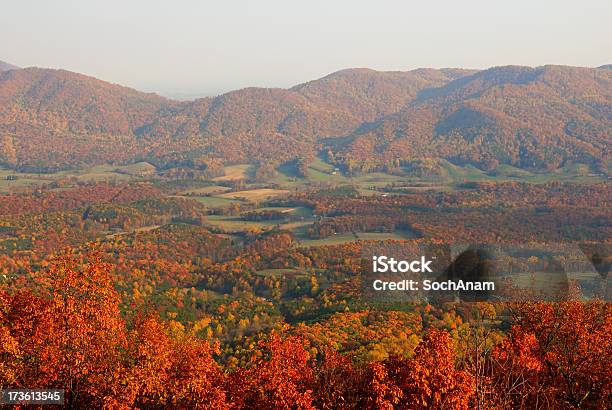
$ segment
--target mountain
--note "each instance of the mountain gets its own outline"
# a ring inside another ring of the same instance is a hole
[[[486,169],[492,169],[501,163],[527,168],[557,168],[569,160],[597,164],[603,167],[609,158],[609,149],[612,138],[612,71],[605,69],[547,66],[537,68],[508,66],[488,69],[453,81],[441,87],[423,90],[415,100],[397,112],[353,133],[348,143],[337,149],[336,158],[349,168],[361,171],[406,163],[423,158],[443,158],[460,163],[471,163]]]
[[[18,69],[20,68],[16,66],[2,61],[0,61],[0,72]]]
[[[411,164],[416,159],[445,159],[491,169],[501,163],[527,168],[555,168],[570,160],[602,165],[608,160],[612,125],[612,71],[606,68],[583,68],[558,66],[528,67],[506,66],[480,71],[456,69],[421,69],[404,72],[384,72],[365,69],[347,69],[288,89],[246,88],[214,97],[185,102],[174,101],[67,71],[31,68],[0,72],[0,164],[22,170],[49,171],[105,162],[122,163],[146,160],[160,167],[194,167],[203,169],[213,164],[234,163],[251,163],[273,168],[290,159],[310,157],[320,150],[328,152],[331,161],[351,171],[366,171]]]
[[[0,151],[0,161],[8,165],[26,169],[52,170],[80,164],[104,161],[113,159],[130,161],[136,153],[132,142],[138,129],[151,121],[164,110],[178,104],[156,95],[143,93],[124,87],[98,80],[94,78],[62,70],[27,68],[0,72],[0,145],[4,149]]]
[[[472,72],[468,70],[459,70],[445,69],[441,70],[421,69],[405,72],[381,72],[369,69],[348,69],[333,73],[323,78],[295,86],[291,90],[299,93],[318,105],[326,107],[330,109],[342,107],[346,110],[348,115],[353,116],[356,122],[373,121],[382,116],[396,112],[415,98],[421,90],[431,87],[439,87],[455,79],[460,78]]]
[[[152,142],[165,141],[166,146],[173,146],[174,150],[184,150],[195,157],[203,152],[222,161],[239,162],[257,161],[262,162],[288,160],[306,152],[315,152],[317,141],[323,138],[343,136],[351,132],[365,122],[393,113],[414,99],[420,91],[428,87],[439,87],[454,79],[471,73],[464,70],[416,70],[408,72],[382,72],[365,69],[350,69],[337,72],[320,79],[296,86],[288,90],[280,89],[248,88],[231,92],[215,98],[200,99],[180,107],[180,109],[158,119],[144,129],[140,137]],[[157,157],[164,154],[156,150]]]

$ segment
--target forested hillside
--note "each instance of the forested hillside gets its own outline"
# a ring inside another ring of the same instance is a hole
[[[16,66],[5,62],[4,61],[0,61],[0,72],[2,71],[6,71],[16,69],[20,68]]]
[[[535,68],[521,67],[501,67],[489,69],[452,82],[440,88],[424,90],[417,99],[396,114],[378,121],[372,126],[354,133],[352,141],[340,149],[342,161],[349,166],[367,170],[386,161],[390,165],[395,160],[409,161],[415,158],[444,158],[460,163],[471,163],[485,169],[494,169],[501,163],[527,168],[557,168],[567,161],[594,163],[605,169],[612,137],[612,71],[605,69],[593,69],[553,66]]]
[[[381,72],[365,69],[349,69],[288,89],[249,88],[190,102],[177,102],[66,71],[32,68],[3,71],[0,78],[0,164],[22,171],[50,171],[111,162],[117,164],[146,160],[163,169],[184,166],[203,169],[221,164],[249,163],[272,169],[295,158],[308,162],[320,151],[348,173],[362,172],[408,166],[418,159],[446,159],[456,163],[469,163],[487,171],[506,164],[528,169],[555,169],[570,161],[587,163],[607,173],[612,112],[612,71],[605,68],[583,68],[552,66],[533,68],[508,66],[479,71],[452,69],[421,69],[405,72]]]

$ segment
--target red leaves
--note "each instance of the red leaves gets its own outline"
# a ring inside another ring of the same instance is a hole
[[[121,387],[118,396],[128,404],[134,404],[139,407],[163,404],[170,407],[191,408],[228,408],[223,387],[224,377],[220,368],[213,358],[213,354],[218,353],[218,348],[210,346],[207,342],[187,336],[176,338],[170,336],[166,325],[153,316],[139,319],[130,333],[125,372],[120,375]]]
[[[313,408],[313,393],[314,371],[310,356],[305,347],[304,340],[297,337],[290,337],[283,339],[278,335],[273,334],[268,341],[260,343],[264,356],[253,361],[247,369],[237,371],[230,376],[228,387],[232,401],[240,407],[246,408],[309,409]]]
[[[476,405],[490,407],[536,407],[545,401],[555,407],[605,408],[610,402],[612,381],[609,370],[612,366],[612,305],[598,302],[530,303],[515,308],[515,323],[508,335],[491,353],[468,350],[462,354],[477,356],[458,363],[455,344],[449,332],[431,329],[415,348],[413,357],[393,356],[383,361],[353,362],[353,357],[343,355],[325,346],[324,329],[316,330],[324,336],[312,338],[317,350],[302,337],[273,333],[258,345],[249,347],[250,360],[243,366],[223,368],[214,357],[220,353],[219,347],[197,338],[154,315],[135,316],[127,322],[119,312],[119,298],[112,284],[109,266],[101,262],[95,253],[80,257],[67,253],[53,262],[36,294],[28,290],[0,294],[0,387],[60,387],[66,389],[68,404],[83,407],[141,408],[155,406],[170,408],[272,408],[276,409],[349,408],[385,409],[398,408],[423,409],[466,409]],[[346,327],[347,334],[365,315],[372,319],[374,314],[355,313],[333,316],[338,321],[335,333]],[[388,329],[405,328],[408,313],[388,312],[384,315]],[[372,340],[389,333],[370,325]],[[228,311],[238,310],[240,303],[233,301],[224,306]],[[483,367],[471,367],[464,363],[485,362]],[[307,336],[307,327],[300,327],[300,333]]]
[[[507,339],[493,352],[499,366],[497,377],[521,386],[511,399],[516,404],[541,402],[544,397],[554,403],[565,403],[571,407],[606,407],[612,394],[612,377],[609,370],[612,366],[612,304],[600,302],[571,302],[556,303],[530,303],[519,306],[515,312],[518,324],[512,328]]]
[[[90,262],[80,265],[74,256],[66,254],[56,260],[48,272],[50,283],[49,297],[41,297],[22,290],[7,297],[2,324],[18,347],[11,352],[4,352],[2,363],[11,367],[13,378],[9,385],[25,387],[61,387],[67,389],[67,401],[77,400],[86,403],[93,397],[102,396],[110,391],[106,381],[107,375],[115,371],[118,365],[117,354],[125,344],[124,323],[119,313],[117,295],[110,282],[109,267],[98,260],[95,255],[90,255]],[[10,381],[3,380],[2,385]]]
[[[19,291],[12,295],[0,294],[0,339],[3,343],[0,352],[0,385],[16,387],[60,387],[66,389],[67,404],[89,407],[110,406],[114,408],[154,403],[187,408],[226,408],[222,372],[212,356],[216,352],[207,342],[187,336],[171,338],[165,324],[152,317],[137,320],[131,331],[119,313],[119,298],[110,280],[109,265],[102,263],[94,253],[87,256],[88,263],[79,263],[76,257],[67,253],[55,261],[47,273],[50,284],[48,297],[40,297],[25,291]]]
[[[71,189],[42,191],[38,194],[13,194],[0,196],[0,215],[34,214],[56,212],[64,212],[87,207],[94,204],[108,203],[121,204],[148,198],[160,197],[160,192],[150,184],[114,184],[103,182],[89,184],[82,184]],[[87,218],[87,210],[83,215],[83,219]]]
[[[394,357],[388,360],[389,374],[403,393],[401,405],[410,408],[440,408],[463,409],[469,408],[470,399],[474,388],[472,379],[467,373],[457,370],[455,363],[456,358],[453,341],[447,331],[435,330],[430,330],[415,350],[414,358],[409,360],[398,357]]]

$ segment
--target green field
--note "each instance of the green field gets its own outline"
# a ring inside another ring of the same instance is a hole
[[[156,168],[151,164],[147,162],[140,162],[132,164],[118,167],[115,170],[115,172],[126,174],[134,176],[141,176],[154,174],[156,172]]]
[[[229,198],[224,198],[216,196],[197,196],[193,197],[183,197],[185,198],[192,199],[202,203],[209,208],[222,208],[228,206],[233,203],[240,203],[241,201]]]
[[[210,215],[206,217],[206,224],[207,224],[229,234],[234,234],[252,231],[263,231],[272,229],[277,227],[281,229],[294,232],[301,231],[313,223],[312,212],[309,208],[303,207],[296,207],[292,208],[282,207],[263,207],[254,209],[253,211],[275,210],[284,213],[283,218],[274,220],[256,221],[245,220],[239,215]],[[208,197],[204,197],[213,200],[223,198]]]
[[[453,189],[458,183],[487,181],[494,182],[516,181],[532,183],[545,183],[553,181],[584,183],[599,183],[607,181],[607,176],[585,164],[571,163],[552,171],[531,171],[503,164],[493,171],[486,172],[471,165],[457,165],[445,160],[440,160],[439,175],[425,178],[407,175],[397,175],[380,172],[351,176],[345,175],[337,168],[318,156],[308,167],[306,179],[299,177],[294,166],[285,163],[278,168],[275,176],[266,182],[271,185],[267,187],[248,183],[241,191],[229,192],[231,188],[213,183],[218,182],[232,183],[254,176],[255,166],[247,164],[231,165],[224,168],[225,175],[210,180],[201,184],[214,184],[183,190],[182,195],[196,195],[198,200],[212,207],[224,206],[234,200],[243,200],[257,202],[293,191],[324,184],[333,186],[352,185],[363,195],[375,195],[388,185],[393,184],[415,190],[435,189],[440,190]],[[121,166],[107,164],[87,168],[51,173],[22,173],[0,167],[0,192],[7,192],[28,187],[73,179],[80,181],[118,181],[141,180],[145,178],[160,178],[151,164],[143,162]],[[15,179],[10,181],[9,176]],[[214,199],[201,199],[208,197]]]
[[[201,188],[191,189],[181,192],[182,195],[189,195],[200,196],[220,194],[224,193],[232,189],[224,186],[216,185],[206,186]]]
[[[606,177],[597,173],[584,164],[570,164],[553,171],[530,171],[503,164],[493,171],[487,172],[479,169],[472,165],[457,165],[445,160],[440,160],[439,175],[430,177],[417,177],[409,175],[398,175],[381,172],[375,172],[361,175],[349,176],[345,175],[331,164],[326,162],[318,156],[308,167],[307,178],[299,178],[294,167],[284,164],[277,169],[277,175],[270,181],[285,189],[292,190],[311,185],[329,184],[333,186],[348,185],[354,186],[364,196],[379,194],[380,190],[388,185],[393,184],[407,187],[416,191],[433,189],[438,190],[450,190],[457,184],[469,182],[496,182],[517,181],[533,183],[544,183],[555,181],[582,183],[596,183],[605,181]]]
[[[206,224],[218,228],[227,233],[232,233],[252,231],[262,231],[278,225],[278,221],[245,221],[235,216],[210,215],[206,217]]]
[[[230,192],[218,195],[218,197],[225,198],[234,199],[238,199],[253,202],[257,202],[272,198],[288,193],[290,191],[275,189],[264,188],[262,189],[258,189],[246,190]]]
[[[224,175],[219,177],[213,178],[212,181],[230,181],[241,180],[253,175],[254,171],[254,166],[249,164],[240,164],[238,165],[233,165],[224,167]]]
[[[376,241],[389,240],[400,240],[413,239],[419,237],[411,232],[405,231],[398,231],[400,230],[393,232],[386,233],[388,232],[370,232],[356,233],[357,238],[360,240]]]
[[[284,213],[287,217],[296,218],[312,218],[312,210],[306,207],[260,207],[255,210],[258,211],[275,211]]]
[[[519,181],[533,183],[545,183],[553,181],[557,181],[583,183],[595,183],[604,181],[605,177],[597,174],[590,169],[588,165],[582,164],[569,164],[563,167],[553,171],[530,171],[503,164],[499,166],[493,171],[487,173],[471,165],[458,166],[442,159],[442,180],[447,183],[471,182],[486,181],[498,182],[511,181]]]
[[[206,223],[209,225],[219,229],[226,233],[236,233],[252,231],[264,231],[278,227],[285,230],[291,231],[295,231],[310,225],[312,224],[312,220],[280,220],[258,221],[245,221],[238,216],[210,215],[206,217]]]
[[[319,239],[310,239],[302,237],[298,239],[300,246],[311,247],[318,246],[335,245],[358,241],[373,241],[396,240],[406,240],[416,237],[405,231],[396,231],[387,233],[365,232],[348,233],[333,235],[327,238]]]
[[[0,192],[6,192],[17,189],[61,181],[66,181],[72,178],[75,178],[80,181],[127,181],[135,177],[124,173],[116,172],[117,167],[112,165],[101,165],[80,170],[63,171],[52,173],[25,173],[17,172],[4,168],[0,168]],[[7,180],[9,176],[15,177],[15,180]]]

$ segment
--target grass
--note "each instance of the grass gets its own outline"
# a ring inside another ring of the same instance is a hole
[[[317,157],[309,166],[307,170],[307,177],[310,182],[327,182],[333,184],[346,184],[351,183],[350,178],[343,175],[340,171],[336,171],[334,166]]]
[[[239,199],[248,201],[253,202],[258,202],[275,197],[288,193],[289,191],[285,190],[262,188],[264,189],[258,189],[230,192],[219,195],[217,196],[221,198],[232,199]]]
[[[224,167],[224,175],[219,177],[213,178],[212,181],[229,181],[240,180],[245,179],[250,176],[254,173],[254,166],[249,164],[241,164],[237,165],[233,165]]]
[[[544,178],[548,177],[547,181],[558,180],[571,181],[581,183],[588,183],[605,181],[604,177],[595,173],[585,164],[569,164],[550,173],[542,175]]]
[[[100,165],[84,170],[84,172],[76,172],[66,171],[58,173],[60,174],[64,174],[64,177],[70,177],[75,176],[78,180],[83,181],[98,181],[111,180],[126,181],[134,178],[132,176],[116,172],[116,167],[111,165]]]
[[[373,189],[367,188],[359,188],[358,191],[360,196],[371,196],[380,195],[381,193],[382,192]]]
[[[555,181],[581,183],[597,183],[605,181],[605,177],[598,175],[586,164],[572,163],[553,171],[532,171],[519,168],[505,164],[500,165],[493,171],[488,173],[477,168],[471,165],[458,166],[442,159],[442,180],[444,183],[475,182],[482,181],[501,182],[512,181],[533,183],[540,184]]]
[[[41,184],[50,182],[50,180],[41,178],[36,174],[30,174],[18,173],[8,170],[0,169],[0,192],[8,192],[17,189]],[[13,176],[18,178],[15,180],[7,180],[7,176]]]
[[[288,217],[292,217],[293,218],[297,217],[308,218],[312,217],[312,209],[305,207],[260,207],[254,211],[274,211],[281,212]]]
[[[286,218],[276,220],[258,221],[247,221],[238,216],[210,215],[206,217],[206,223],[227,233],[235,234],[250,231],[263,231],[272,229],[278,226],[282,229],[294,232],[304,231],[313,222],[312,217],[312,212],[309,208],[303,207],[296,207],[292,208],[282,207],[265,207],[256,209],[256,211],[268,210],[287,211]],[[208,198],[216,198],[214,197],[205,197]]]
[[[357,241],[358,239],[355,235],[351,233],[346,233],[348,234],[334,235],[327,238],[319,239],[305,239],[299,240],[300,246],[309,247],[324,246],[331,245],[335,245],[347,243]]]
[[[481,170],[471,165],[461,166],[453,164],[448,161],[442,160],[441,163],[441,176],[444,181],[450,182],[479,181],[488,180],[492,178]]]
[[[284,187],[290,188],[294,188],[303,185],[308,181],[303,178],[299,176],[296,169],[294,164],[285,163],[279,166],[276,170],[276,175],[272,178],[271,182]]]
[[[419,237],[412,232],[406,231],[398,231],[393,232],[384,232],[380,233],[376,232],[371,232],[357,233],[356,235],[359,240],[377,241],[390,240],[400,240],[413,239]]]
[[[383,187],[390,183],[394,182],[401,181],[402,177],[380,172],[366,174],[359,176],[346,176],[332,164],[325,161],[321,157],[316,157],[309,165],[307,172],[307,178],[301,178],[297,176],[294,167],[284,164],[277,169],[277,176],[271,181],[285,188],[290,189],[311,184],[316,184],[325,183],[338,186],[341,185],[353,185],[360,189],[371,191],[371,188]]]
[[[496,170],[492,173],[495,177],[513,179],[511,178],[526,179],[533,178],[534,174],[526,170],[514,167],[510,165],[503,164],[498,166]]]
[[[217,185],[211,185],[200,188],[187,190],[182,192],[181,195],[211,195],[220,194],[231,190],[231,188],[223,186]]]
[[[406,240],[418,237],[409,231],[399,231],[385,233],[371,232],[364,232],[348,233],[333,235],[327,238],[319,239],[309,239],[304,236],[304,230],[296,231],[300,246],[309,247],[335,245],[359,241],[374,241],[397,240]]]
[[[206,223],[212,226],[220,229],[227,233],[234,233],[245,232],[254,230],[257,231],[261,231],[269,229],[279,224],[279,221],[245,221],[235,216],[210,215],[206,217]]]
[[[123,166],[119,167],[115,169],[116,172],[131,175],[138,176],[142,175],[151,174],[155,172],[156,168],[151,164],[147,162],[140,162],[136,163]]]
[[[192,199],[202,203],[209,208],[222,208],[228,206],[233,203],[238,203],[242,201],[240,201],[229,198],[224,198],[216,196],[199,196],[195,197],[187,197],[188,199]]]
[[[566,294],[570,281],[577,281],[579,285],[586,283],[601,283],[601,278],[597,273],[589,272],[571,272],[566,274],[565,272],[556,273],[544,272],[524,272],[520,273],[515,273],[505,276],[504,279],[509,279],[511,284],[515,286],[519,289],[525,289],[527,296],[531,296],[540,299],[546,299],[548,298],[556,300],[563,298]]]
[[[294,216],[308,218],[312,217],[312,211],[310,208],[304,207],[297,207],[292,209],[291,215]]]
[[[227,233],[233,233],[231,234],[253,231],[263,231],[278,227],[285,230],[296,232],[312,224],[311,220],[296,221],[286,220],[250,221],[246,221],[237,216],[210,215],[206,217],[206,223],[214,227],[218,228]]]
[[[16,189],[51,183],[55,181],[66,180],[73,177],[80,181],[103,181],[107,180],[126,181],[134,178],[129,175],[116,172],[117,167],[110,165],[101,165],[80,170],[63,171],[52,173],[25,173],[17,172],[4,168],[0,168],[0,192],[8,192]],[[17,178],[16,180],[7,180],[7,176],[13,176]]]
[[[307,178],[302,178],[298,176],[293,164],[284,164],[277,169],[277,174],[270,182],[276,183],[282,188],[290,190],[304,188],[309,185],[325,183],[337,186],[352,185],[364,196],[380,194],[380,189],[390,184],[402,185],[416,191],[423,190],[452,190],[456,184],[467,182],[479,182],[483,181],[498,182],[516,181],[540,184],[555,181],[582,183],[598,183],[606,181],[606,177],[598,174],[587,165],[583,164],[570,164],[553,171],[531,171],[504,164],[500,165],[495,171],[486,172],[471,165],[457,165],[445,160],[440,160],[440,175],[422,178],[406,175],[394,175],[381,172],[377,172],[354,176],[347,176],[335,169],[334,165],[328,163],[318,156],[309,166],[307,172]]]
[[[501,164],[495,171],[486,172],[471,165],[457,165],[445,160],[440,161],[440,173],[439,177],[419,178],[412,176],[401,176],[378,172],[355,176],[346,176],[331,164],[318,157],[308,167],[307,178],[299,177],[294,166],[288,163],[280,166],[275,176],[269,181],[278,185],[281,189],[271,190],[253,189],[232,193],[226,192],[229,188],[218,185],[213,185],[184,191],[183,194],[212,195],[223,199],[214,199],[200,200],[213,207],[223,206],[227,204],[226,200],[242,198],[247,201],[256,202],[294,190],[303,189],[309,185],[325,183],[337,186],[348,185],[354,186],[364,195],[376,195],[379,189],[391,183],[402,184],[419,190],[426,189],[452,189],[453,185],[465,182],[489,181],[494,182],[517,181],[540,184],[555,181],[581,183],[599,183],[607,181],[607,178],[585,164],[577,163],[568,163],[563,167],[553,171],[537,171],[521,169],[510,165]],[[103,181],[107,180],[124,181],[139,179],[141,174],[153,171],[153,166],[145,162],[141,162],[124,166],[106,165],[52,173],[22,173],[0,167],[0,193],[72,178],[82,181]],[[224,167],[225,175],[212,179],[212,181],[232,181],[243,180],[253,176],[255,167],[248,164],[239,164]],[[14,180],[6,180],[9,175],[18,178]],[[610,161],[608,167],[612,166]]]

